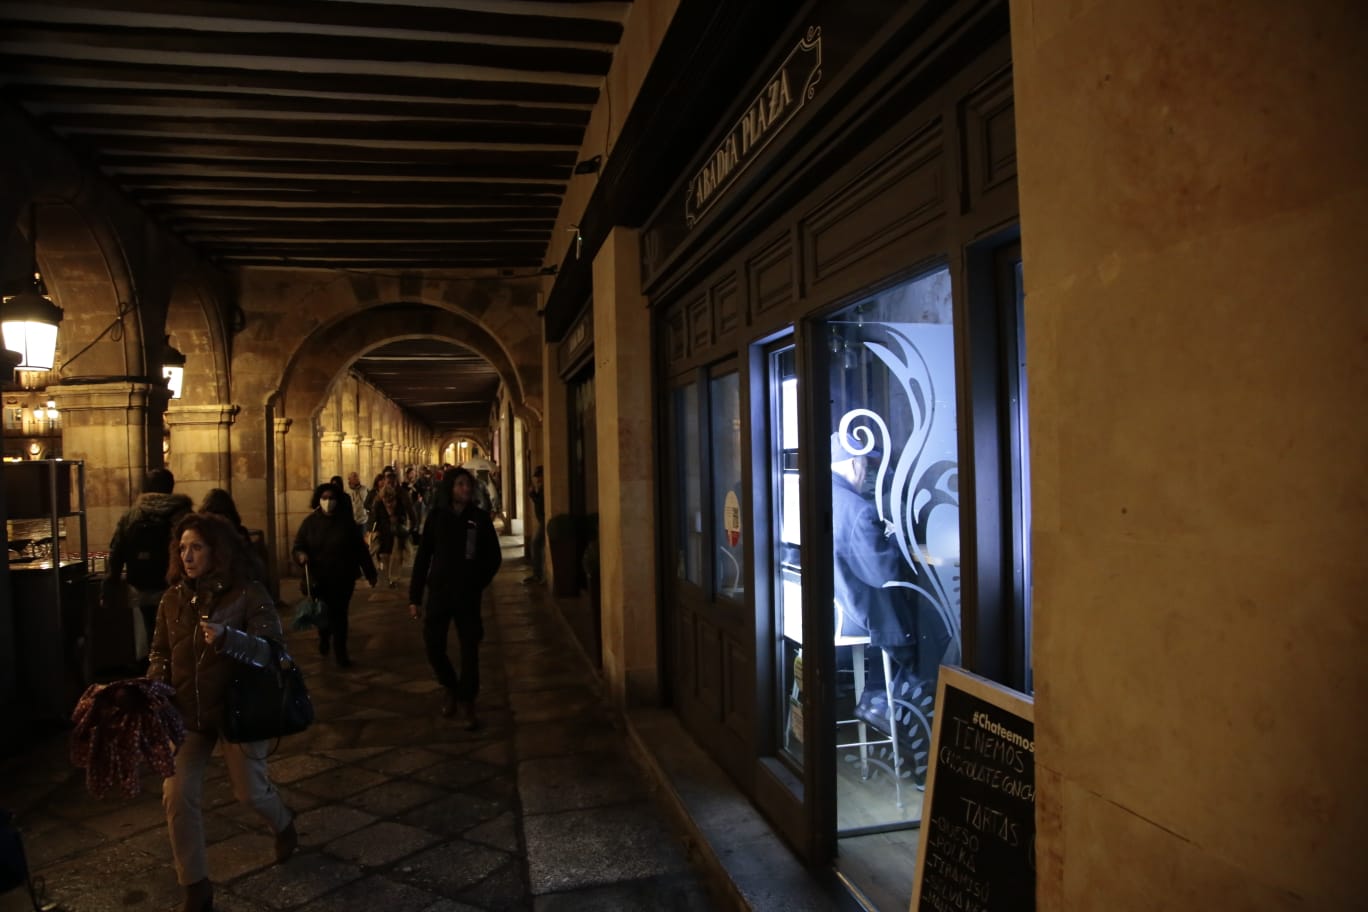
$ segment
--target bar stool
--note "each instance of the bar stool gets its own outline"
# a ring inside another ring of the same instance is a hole
[[[890,737],[870,740],[868,734],[868,725],[863,719],[857,718],[836,721],[836,726],[857,725],[858,740],[853,742],[837,742],[836,749],[858,747],[860,752],[862,781],[869,779],[868,748],[889,743],[893,754],[892,777],[894,782],[896,805],[901,810],[905,806],[901,795],[900,760],[900,748],[897,736],[897,721],[892,697],[890,692],[887,701],[887,715]],[[847,646],[852,647],[852,661],[855,683],[855,701],[857,706],[865,689],[865,669],[866,647],[873,645],[868,634],[862,636],[842,634],[844,613],[837,603],[837,633],[833,644],[838,647]],[[887,652],[879,647],[872,647],[878,650],[882,658],[885,686],[886,690],[892,680],[891,661]]]

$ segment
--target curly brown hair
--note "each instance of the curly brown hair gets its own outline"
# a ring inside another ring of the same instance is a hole
[[[251,558],[243,539],[234,526],[221,516],[207,513],[189,513],[176,525],[170,546],[170,559],[167,580],[172,586],[185,579],[185,569],[179,553],[179,544],[184,533],[193,530],[201,536],[209,547],[212,560],[212,569],[200,579],[218,580],[227,585],[248,581],[253,578]]]

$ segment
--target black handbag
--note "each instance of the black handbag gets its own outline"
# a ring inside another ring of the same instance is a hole
[[[11,812],[0,807],[0,894],[23,887],[27,890],[32,908],[38,912],[48,912],[57,908],[56,904],[48,901],[46,897],[45,883],[41,877],[31,877],[21,834],[14,822]]]
[[[256,667],[241,662],[225,692],[225,706],[222,733],[226,741],[237,743],[269,740],[304,731],[314,721],[314,709],[301,671],[282,645],[271,640],[272,657],[265,667]]]

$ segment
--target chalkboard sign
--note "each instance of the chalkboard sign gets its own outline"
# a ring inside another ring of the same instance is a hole
[[[932,748],[910,912],[1028,912],[1035,908],[1035,806],[1033,705],[1032,698],[957,668],[941,667],[937,689]]]

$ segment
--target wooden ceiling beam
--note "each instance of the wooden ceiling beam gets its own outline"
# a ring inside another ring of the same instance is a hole
[[[598,96],[598,88],[559,82],[523,82],[474,79],[358,74],[329,74],[260,69],[246,70],[201,64],[180,66],[112,61],[77,61],[24,53],[13,53],[0,56],[0,84],[38,82],[78,83],[97,88],[109,88],[117,84],[151,84],[163,87],[205,86],[217,90],[257,88],[276,95],[297,92],[342,97],[481,100],[593,106]]]
[[[398,38],[381,34],[334,35],[320,30],[305,34],[275,33],[179,28],[151,28],[0,19],[0,45],[19,47],[43,47],[76,59],[103,59],[99,52],[117,51],[139,59],[154,60],[167,53],[220,61],[224,65],[258,69],[248,65],[255,57],[267,60],[290,59],[300,62],[301,69],[337,73],[374,73],[378,65],[391,65],[400,76],[416,68],[445,65],[533,73],[550,73],[605,77],[612,59],[611,51],[566,47],[446,40],[423,38]]]

